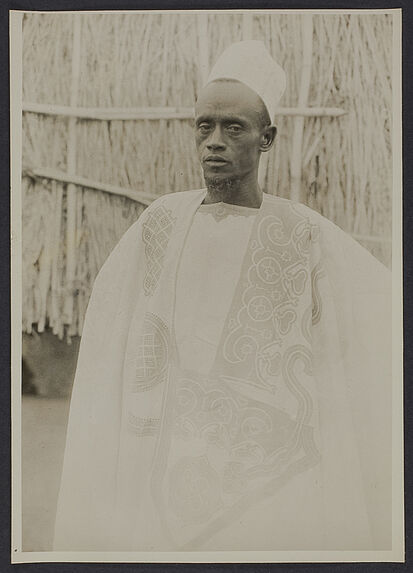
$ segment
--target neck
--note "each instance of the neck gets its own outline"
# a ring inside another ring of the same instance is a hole
[[[207,180],[207,194],[203,202],[206,204],[221,202],[237,205],[255,208],[259,208],[262,202],[262,197],[263,193],[259,187],[256,174],[254,176],[238,180],[214,181]]]

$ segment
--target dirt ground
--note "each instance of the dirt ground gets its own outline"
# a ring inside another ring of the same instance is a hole
[[[22,403],[22,539],[23,551],[50,551],[52,547],[55,513],[63,459],[67,420],[70,402],[68,398],[46,398],[34,396],[23,396]]]
[[[80,340],[79,337],[73,337],[69,345],[65,340],[61,341],[49,329],[42,333],[23,334],[22,341],[22,352],[26,368],[30,374],[30,384],[33,388],[37,396],[52,398],[58,398],[70,396],[75,371]],[[23,389],[25,380],[23,377]]]

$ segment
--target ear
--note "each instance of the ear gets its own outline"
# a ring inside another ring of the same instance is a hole
[[[260,151],[262,152],[266,152],[270,150],[274,142],[276,136],[277,130],[277,129],[275,125],[271,125],[265,127],[261,136]]]

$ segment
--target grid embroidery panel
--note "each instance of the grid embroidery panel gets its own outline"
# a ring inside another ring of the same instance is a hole
[[[137,349],[135,377],[131,389],[132,392],[140,392],[149,390],[164,381],[167,375],[168,359],[169,331],[165,323],[157,316],[151,313],[147,312],[145,316],[143,332],[140,336]]]
[[[172,212],[162,204],[149,211],[143,225],[142,237],[145,247],[145,252],[147,264],[147,269],[143,283],[144,292],[146,296],[152,296],[156,288],[163,269],[164,259],[169,241],[176,219],[172,216]]]

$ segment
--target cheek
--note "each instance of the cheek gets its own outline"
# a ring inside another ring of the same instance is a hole
[[[205,137],[197,135],[195,137],[195,141],[196,147],[198,150],[203,147],[203,146],[205,142]]]
[[[195,144],[198,155],[201,152],[202,148],[202,141],[199,137],[195,137]]]
[[[244,162],[250,162],[255,161],[258,155],[258,149],[255,141],[250,141],[248,142],[244,142],[238,146],[237,153],[239,158]]]

